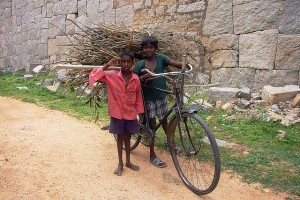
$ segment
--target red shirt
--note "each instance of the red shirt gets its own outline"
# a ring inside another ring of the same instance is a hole
[[[141,87],[139,79],[137,75],[133,73],[127,87],[125,81],[122,77],[121,71],[111,70],[105,71],[101,68],[96,68],[92,70],[89,76],[89,84],[92,89],[93,84],[97,81],[105,82],[107,86],[108,90],[108,115],[115,118],[120,119],[132,120],[137,119],[137,113],[144,113],[144,108],[142,98]]]

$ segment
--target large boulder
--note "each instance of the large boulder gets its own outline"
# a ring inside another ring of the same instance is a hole
[[[281,102],[289,101],[293,99],[299,92],[300,94],[300,90],[299,86],[295,85],[289,85],[282,87],[274,87],[270,85],[267,85],[263,87],[262,92],[262,99],[267,101],[270,103],[268,104],[273,104]]]

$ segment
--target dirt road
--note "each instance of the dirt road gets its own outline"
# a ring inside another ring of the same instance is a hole
[[[239,199],[246,200],[285,199],[286,194],[280,193],[275,193],[268,189],[259,189],[259,185],[250,185],[243,183],[237,178],[231,178],[229,174],[223,173],[218,186],[211,194],[203,196],[197,196],[184,186],[173,167],[170,156],[166,153],[158,152],[162,159],[167,161],[168,167],[161,169],[150,164],[148,160],[148,150],[140,145],[132,154],[132,162],[140,166],[141,170],[137,172],[125,168],[122,177],[115,176],[113,172],[117,165],[117,158],[116,145],[112,136],[106,131],[101,131],[97,125],[84,121],[80,121],[61,112],[45,109],[29,103],[25,103],[11,98],[0,97],[0,199],[62,199],[66,200],[73,199],[149,199],[193,199],[216,200],[232,200]]]

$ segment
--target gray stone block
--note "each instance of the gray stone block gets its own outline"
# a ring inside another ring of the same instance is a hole
[[[205,21],[204,19],[203,32],[204,34],[215,35],[231,33],[233,33],[233,29],[232,8],[232,4],[228,3],[228,1],[226,0],[209,0],[208,3]]]
[[[8,64],[7,59],[0,59],[0,69],[4,69],[8,68]]]
[[[212,87],[204,91],[207,93],[208,97],[208,102],[214,103],[215,102],[219,100],[224,102],[235,99],[236,98],[239,91],[239,88],[232,88],[216,87]]]
[[[279,35],[278,40],[277,50],[275,64],[275,69],[276,69],[296,70],[300,71],[300,34],[294,35]]]
[[[196,11],[200,11],[205,10],[205,2],[203,1],[199,1],[191,4],[185,4],[187,5],[183,4],[178,6],[177,11],[179,13],[186,13]]]
[[[231,68],[238,67],[238,52],[234,50],[220,50],[210,54],[210,62],[212,69],[227,68]]]
[[[123,27],[121,26],[126,26],[131,27],[133,22],[133,14],[132,9],[134,8],[130,5],[128,6],[124,6],[120,8],[116,9],[116,25],[120,26]]]
[[[221,86],[228,87],[239,87],[237,88],[247,87],[252,88],[255,74],[255,70],[254,69],[244,68],[220,68],[222,69],[212,71],[211,75],[212,75],[211,81],[212,85],[217,83]]]
[[[259,31],[277,28],[279,23],[279,11],[281,7],[281,2],[277,0],[262,0],[258,1],[255,1],[239,5],[234,6],[233,8],[234,34],[248,33],[256,31]]]
[[[300,94],[300,90],[299,86],[295,85],[287,85],[283,87],[274,87],[270,85],[267,85],[263,87],[262,92],[262,98],[263,100],[267,100],[270,104],[273,104],[281,102],[289,101],[293,99],[299,92]]]
[[[256,92],[260,90],[263,86],[267,85],[271,85],[274,87],[278,87],[288,85],[297,85],[298,83],[299,77],[299,73],[298,71],[284,70],[256,70],[254,81],[254,85],[253,86],[252,91]]]
[[[279,29],[280,33],[289,34],[299,34],[300,32],[300,1],[298,0],[287,0],[285,6],[282,18],[280,22]]]
[[[276,50],[278,30],[273,30],[261,31],[248,34],[244,34],[240,36],[239,47],[240,54],[239,57],[239,63],[240,67],[244,68],[265,69],[270,69],[270,70],[274,68]]]
[[[218,50],[238,50],[239,41],[239,37],[238,35],[230,34],[224,34],[222,35],[211,36],[206,43],[206,41],[204,41],[204,44],[209,52],[214,52]]]

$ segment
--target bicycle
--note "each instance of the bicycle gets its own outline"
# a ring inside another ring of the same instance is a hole
[[[213,191],[216,187],[219,181],[221,170],[221,164],[219,152],[217,144],[213,134],[206,123],[196,114],[196,110],[192,110],[184,107],[183,99],[184,91],[183,92],[185,75],[192,71],[192,66],[189,65],[190,70],[186,71],[170,72],[155,74],[144,68],[143,71],[151,74],[153,78],[164,76],[170,80],[172,84],[172,90],[163,90],[159,88],[153,88],[174,96],[175,98],[175,103],[167,112],[162,121],[168,118],[173,113],[168,125],[167,142],[162,141],[155,133],[162,125],[160,121],[152,132],[150,128],[146,111],[144,115],[145,117],[145,124],[139,124],[139,132],[132,135],[131,139],[134,143],[131,143],[130,150],[133,150],[141,143],[149,148],[151,137],[155,137],[167,147],[170,153],[177,172],[184,183],[190,190],[199,195],[207,194]],[[174,78],[167,77],[172,75]]]

